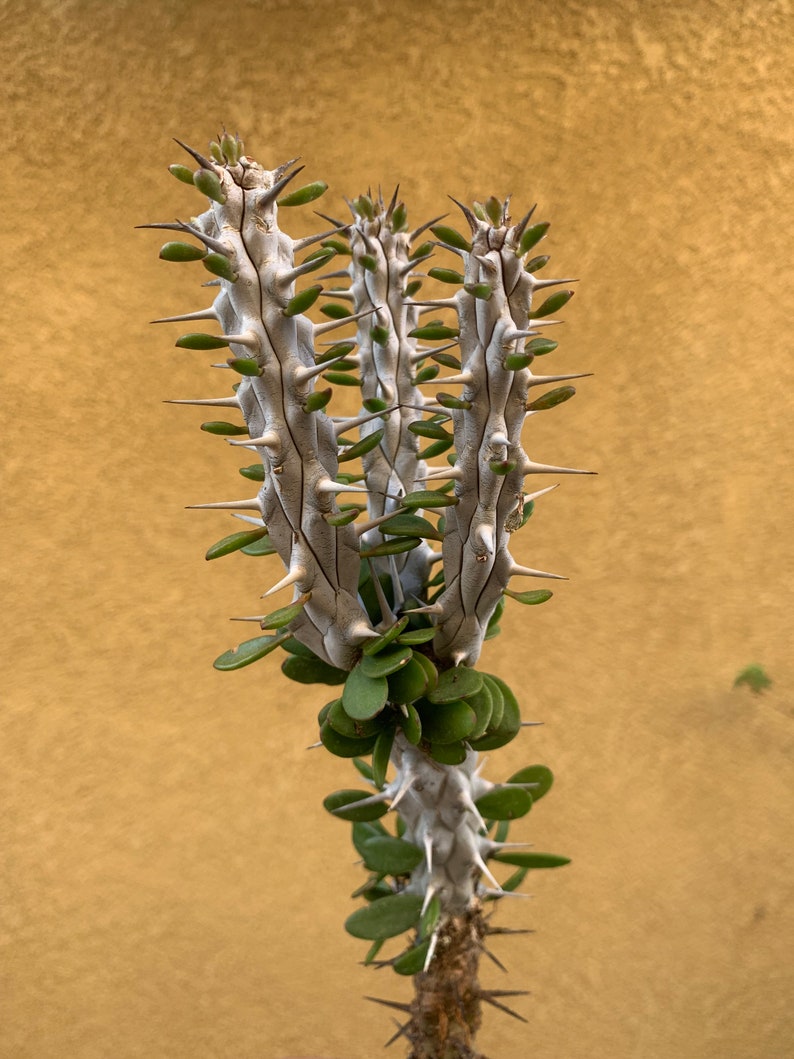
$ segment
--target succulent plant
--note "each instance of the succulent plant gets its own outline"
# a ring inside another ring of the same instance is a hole
[[[389,201],[369,192],[347,203],[352,219],[325,218],[331,229],[295,241],[279,227],[279,210],[313,203],[327,188],[321,181],[286,190],[301,170],[293,160],[269,171],[245,155],[240,138],[224,133],[205,156],[182,144],[198,168],[173,165],[170,172],[210,200],[204,212],[189,222],[146,225],[178,234],[159,253],[166,261],[202,263],[217,294],[208,308],[156,322],[215,322],[214,332],[190,331],[176,340],[178,348],[225,351],[235,382],[228,396],[174,402],[234,409],[243,422],[207,421],[201,428],[257,455],[259,462],[240,468],[242,476],[260,485],[253,498],[195,505],[228,510],[247,525],[209,548],[208,560],[237,551],[255,557],[278,555],[284,568],[265,597],[291,587],[292,602],[252,619],[263,633],[218,656],[215,668],[234,671],[280,649],[284,675],[301,683],[335,686],[337,695],[318,712],[319,746],[352,760],[366,789],[340,789],[324,799],[327,811],[352,825],[352,840],[368,876],[355,895],[365,902],[345,921],[348,932],[371,943],[363,962],[415,977],[415,999],[409,1004],[379,1000],[407,1016],[396,1033],[409,1041],[413,1059],[476,1058],[474,1039],[484,1001],[521,1019],[502,1002],[516,991],[486,990],[478,982],[478,963],[490,936],[512,931],[494,926],[486,906],[515,893],[529,871],[568,864],[567,857],[518,849],[508,838],[511,821],[525,815],[553,784],[546,765],[528,765],[500,784],[481,777],[478,753],[503,746],[534,722],[522,721],[517,698],[500,677],[475,669],[485,640],[497,634],[506,598],[533,606],[551,598],[550,590],[514,590],[512,578],[559,576],[519,565],[509,553],[510,537],[531,517],[536,499],[555,487],[524,493],[527,475],[589,472],[533,462],[521,446],[525,420],[572,397],[574,375],[536,375],[531,364],[557,346],[538,332],[571,297],[570,281],[538,279],[547,257],[531,256],[549,225],[509,220],[509,200],[459,205],[469,229],[465,235],[436,219],[412,229],[397,189]],[[331,414],[345,387],[360,392],[360,410],[353,415]],[[422,301],[416,296],[425,279],[455,288],[450,296]],[[453,266],[422,268],[439,247],[457,256]],[[502,863],[516,870],[501,883],[491,870]],[[533,296],[555,285],[563,287],[536,307]],[[404,945],[386,957],[382,948],[403,935]],[[533,399],[534,386],[560,384]]]

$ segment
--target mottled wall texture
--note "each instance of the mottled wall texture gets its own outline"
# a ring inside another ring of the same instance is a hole
[[[8,0],[0,5],[4,147],[2,557],[2,1059],[371,1059],[394,1030],[388,1014],[361,995],[407,996],[409,984],[359,966],[364,948],[341,930],[360,877],[346,827],[323,813],[321,797],[354,778],[349,764],[303,748],[315,739],[316,693],[286,681],[273,658],[231,675],[213,671],[211,660],[242,637],[227,616],[253,613],[277,570],[237,555],[205,565],[205,547],[234,528],[228,515],[183,510],[187,504],[241,495],[237,457],[223,442],[198,431],[202,411],[163,405],[163,399],[224,392],[204,354],[173,350],[174,332],[146,321],[204,305],[196,271],[157,261],[158,236],[133,227],[196,210],[197,198],[165,172],[181,156],[172,135],[203,147],[225,122],[265,164],[303,155],[307,178],[328,181],[325,210],[344,213],[343,196],[398,182],[417,224],[464,200],[512,192],[515,216],[534,201],[553,226],[546,244],[560,273],[580,277],[554,368],[594,372],[571,403],[528,424],[525,445],[533,460],[597,468],[599,477],[566,479],[516,541],[519,562],[568,574],[545,608],[511,608],[481,664],[521,689],[526,715],[546,722],[492,757],[485,774],[502,776],[530,761],[546,761],[558,775],[555,792],[522,826],[535,847],[571,855],[572,866],[531,879],[532,899],[499,910],[500,921],[538,931],[500,944],[510,975],[485,967],[489,985],[533,991],[517,1001],[527,1025],[490,1011],[480,1045],[492,1059],[783,1059],[794,1054],[792,943],[792,574],[792,363],[786,326],[792,318],[792,8],[790,0],[458,0],[352,0],[336,5],[297,0]],[[763,664],[775,682],[763,696],[732,684],[750,662]],[[309,209],[293,211],[296,235],[313,223]]]

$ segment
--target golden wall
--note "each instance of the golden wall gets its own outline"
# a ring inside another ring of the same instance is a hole
[[[4,205],[2,743],[3,748],[2,1059],[371,1059],[394,1030],[387,1011],[358,998],[406,996],[410,985],[360,967],[363,946],[341,930],[360,878],[347,828],[322,811],[322,796],[354,778],[349,764],[311,751],[318,693],[286,682],[272,658],[232,675],[212,670],[213,658],[240,638],[226,616],[251,613],[276,572],[238,556],[204,565],[204,548],[232,529],[228,515],[184,511],[192,503],[241,495],[233,452],[197,429],[203,413],[162,404],[163,399],[221,393],[203,355],[172,349],[176,333],[146,321],[203,305],[196,272],[157,261],[158,236],[133,227],[197,210],[197,199],[164,168],[181,157],[172,135],[203,148],[225,122],[266,165],[303,155],[308,179],[326,179],[325,211],[344,211],[343,196],[398,182],[417,224],[464,200],[512,192],[516,215],[533,202],[553,225],[547,244],[560,273],[580,277],[554,368],[593,371],[573,402],[527,425],[527,448],[535,460],[597,468],[599,477],[568,479],[539,508],[517,545],[520,562],[569,575],[543,609],[512,608],[481,661],[521,690],[526,716],[546,722],[490,758],[486,773],[498,778],[531,761],[546,761],[558,775],[555,791],[522,827],[536,847],[570,855],[572,866],[531,878],[533,899],[499,909],[499,922],[538,930],[499,945],[510,975],[484,967],[489,985],[533,991],[516,1002],[528,1025],[489,1011],[480,1046],[493,1059],[781,1059],[794,1054],[792,944],[792,482],[791,240],[793,23],[790,0],[348,1],[339,5],[270,0],[6,0],[1,6]],[[775,682],[763,696],[731,685],[749,662],[762,663]],[[300,233],[312,223],[309,208],[293,219]]]

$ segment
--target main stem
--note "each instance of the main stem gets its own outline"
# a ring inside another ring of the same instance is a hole
[[[477,974],[485,928],[480,902],[475,900],[469,909],[448,919],[440,932],[434,957],[427,971],[417,974],[414,979],[416,994],[411,1007],[411,1020],[405,1030],[413,1048],[408,1059],[486,1059],[474,1047],[474,1039],[481,1023],[481,994]]]

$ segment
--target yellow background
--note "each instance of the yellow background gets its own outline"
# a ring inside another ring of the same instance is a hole
[[[277,1059],[298,1054],[370,1059],[393,1030],[386,1010],[358,999],[365,994],[405,997],[410,984],[358,966],[365,947],[341,930],[360,876],[346,828],[321,809],[326,792],[356,783],[351,765],[306,749],[324,692],[289,684],[272,659],[231,675],[212,670],[213,657],[242,637],[226,616],[254,612],[277,567],[236,556],[204,565],[204,548],[235,528],[228,515],[184,511],[186,504],[247,495],[233,451],[197,429],[203,412],[161,404],[163,399],[225,392],[205,354],[173,350],[177,327],[148,328],[147,320],[205,305],[200,268],[158,262],[159,235],[132,226],[197,212],[200,200],[164,168],[181,157],[172,135],[203,148],[225,121],[266,166],[303,155],[307,178],[330,183],[321,209],[344,214],[343,196],[399,181],[415,224],[452,208],[448,201],[513,192],[515,217],[537,200],[557,272],[580,277],[552,369],[593,371],[573,402],[528,423],[526,447],[535,460],[597,468],[600,477],[565,479],[514,544],[520,562],[570,575],[543,609],[508,604],[503,637],[489,644],[481,663],[520,689],[525,716],[545,721],[490,758],[485,774],[495,779],[536,760],[556,771],[556,790],[519,828],[537,847],[572,856],[571,867],[530,878],[534,899],[503,906],[497,920],[539,932],[494,944],[511,975],[483,967],[489,986],[533,990],[517,1002],[528,1027],[489,1009],[480,1047],[495,1059],[783,1059],[794,1054],[792,1007],[792,512],[791,211],[791,5],[788,0],[391,2],[41,1],[0,4],[3,83],[3,663],[3,1059]],[[757,660],[776,681],[763,697],[731,686],[738,670]],[[300,235],[314,223],[309,207],[283,218]]]

